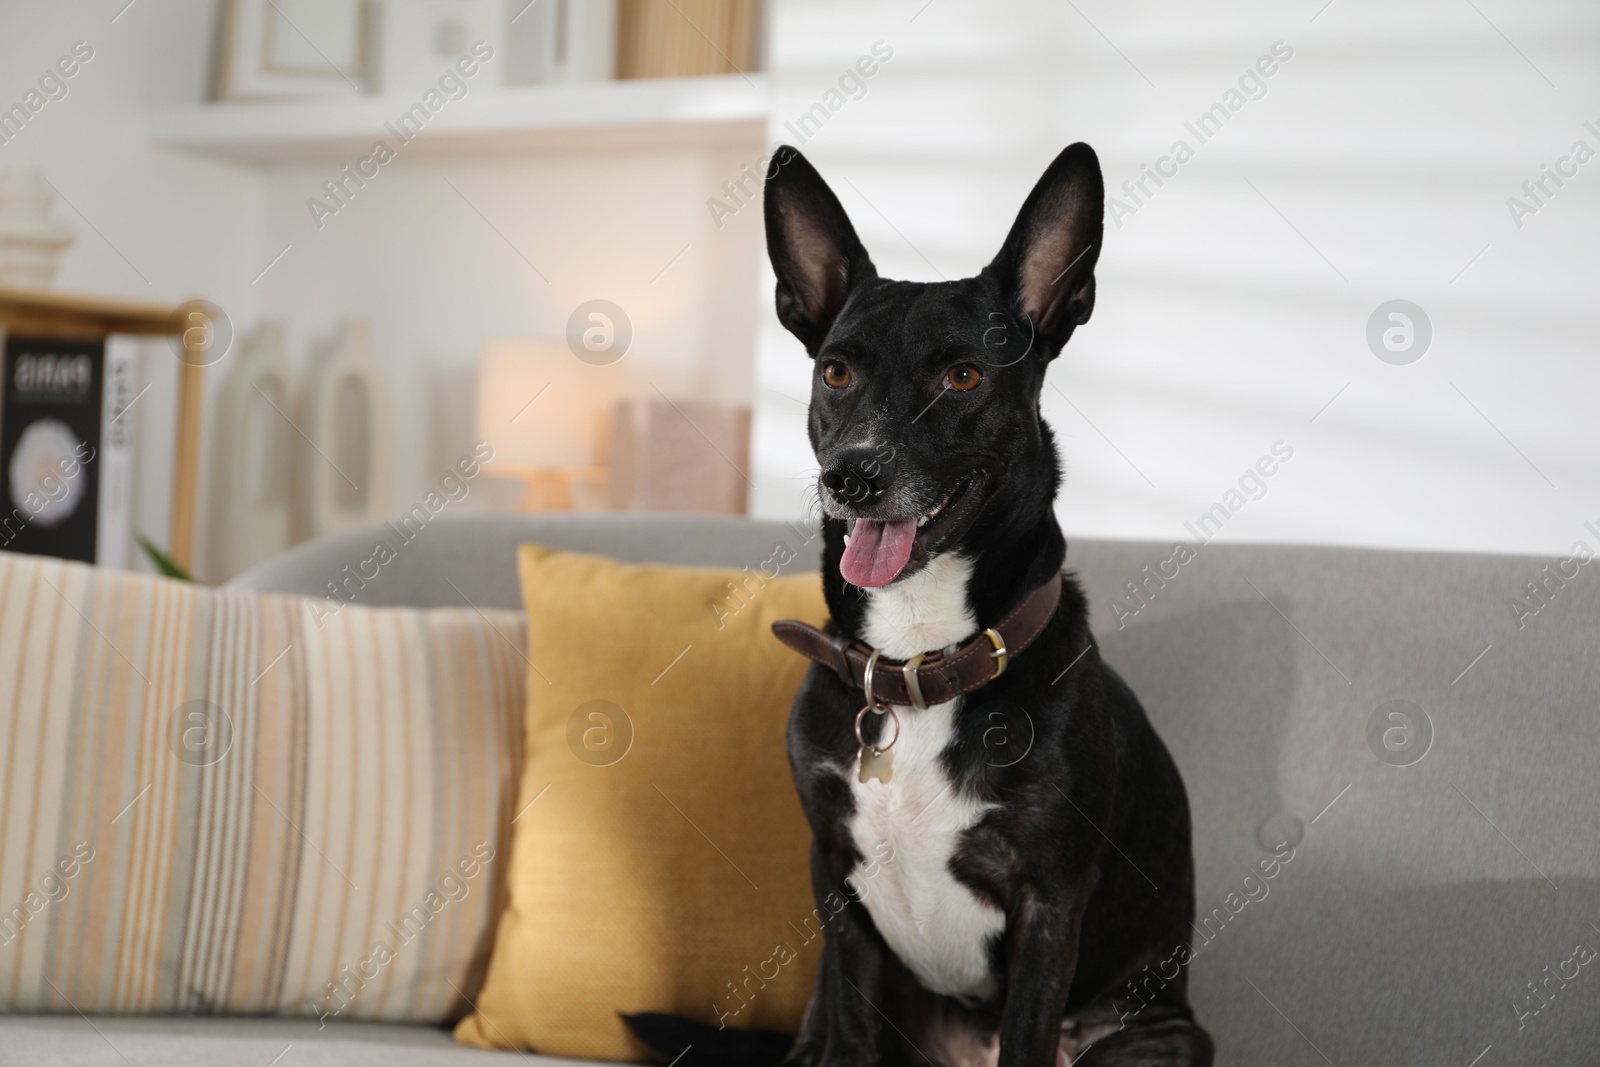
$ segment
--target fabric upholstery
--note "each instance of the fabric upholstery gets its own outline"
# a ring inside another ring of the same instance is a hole
[[[498,1067],[527,1066],[534,1059],[517,1053],[484,1052],[454,1043],[447,1030],[411,1024],[350,1022],[271,1018],[92,1018],[64,1016],[0,1017],[0,1067],[199,1067]],[[575,1062],[538,1058],[543,1067],[567,1067]]]
[[[770,623],[784,617],[820,623],[827,614],[816,577],[766,579],[737,570],[632,565],[529,545],[520,550],[521,577],[529,617],[527,756],[508,869],[509,898],[477,1009],[456,1030],[462,1041],[489,1047],[524,1047],[551,1054],[638,1062],[648,1054],[626,1031],[617,1013],[665,1011],[728,1027],[794,1031],[807,999],[829,915],[814,909],[808,877],[809,832],[789,776],[783,740],[788,711],[806,664],[771,638]]]
[[[1595,786],[1600,760],[1600,565],[1573,552],[1558,558],[1210,543],[1174,570],[1172,544],[1072,540],[1068,561],[1086,583],[1106,658],[1129,679],[1176,756],[1192,797],[1199,909],[1208,914],[1225,903],[1271,838],[1300,835],[1296,856],[1269,885],[1271,893],[1219,925],[1192,965],[1191,996],[1225,1063],[1298,1067],[1367,1062],[1463,1067],[1493,1045],[1481,1061],[1589,1065],[1600,1042],[1600,977],[1590,963],[1565,980],[1577,943],[1600,946],[1600,790]],[[640,560],[700,542],[730,554],[702,561],[755,566],[775,529],[731,520],[681,520],[661,530],[638,522],[614,525],[607,551]],[[516,542],[529,538],[557,544],[549,516],[463,523],[450,537],[471,545],[485,581],[509,585]],[[1396,698],[1425,710],[1434,733],[1425,757],[1408,767],[1381,762],[1366,736],[1375,711]],[[1575,523],[1572,535],[1596,554],[1600,533]],[[787,570],[817,565],[814,543]],[[1127,583],[1138,583],[1148,607],[1128,598]]]
[[[496,876],[521,762],[524,628],[520,615],[506,612],[377,610],[204,587],[0,552],[0,1008],[7,1011],[110,1013],[267,1013],[443,1022],[460,1016],[479,983],[498,906]]]
[[[625,561],[758,568],[782,544],[795,558],[783,571],[816,570],[816,532],[797,523],[757,522],[742,518],[616,514],[558,514],[441,517],[415,533],[388,525],[368,526],[311,541],[240,574],[228,586],[320,597],[334,595],[367,606],[522,608],[516,568],[516,546],[529,541],[562,550],[593,553]],[[387,563],[363,568],[373,578],[353,581],[381,543]]]
[[[1074,544],[1068,554],[1090,591],[1103,653],[1139,694],[1185,775],[1193,808],[1199,915],[1223,908],[1228,921],[1198,930],[1191,993],[1198,1015],[1216,1037],[1220,1062],[1303,1065],[1379,1062],[1464,1067],[1492,1044],[1491,1063],[1592,1064],[1600,1041],[1600,960],[1555,977],[1580,943],[1600,950],[1600,822],[1600,717],[1600,576],[1594,563],[1566,568],[1570,578],[1546,584],[1546,607],[1528,591],[1559,565],[1529,557],[1212,544],[1174,568],[1170,544]],[[1298,836],[1296,859],[1235,916],[1227,902],[1268,842]],[[1396,700],[1410,702],[1409,723],[1391,718]]]

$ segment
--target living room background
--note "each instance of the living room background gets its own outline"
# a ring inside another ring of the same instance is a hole
[[[1588,408],[1600,371],[1587,356],[1600,323],[1586,289],[1600,194],[1571,151],[1591,133],[1595,78],[1571,29],[1600,17],[1574,0],[1531,8],[1427,3],[1396,12],[1349,3],[1248,3],[1203,10],[1172,2],[1135,17],[1110,4],[773,1],[765,15],[765,64],[731,106],[748,116],[687,137],[519,148],[513,141],[442,153],[418,139],[319,229],[306,204],[353,154],[284,151],[269,164],[175,147],[174,118],[202,102],[211,78],[220,6],[204,0],[148,0],[131,7],[8,3],[3,69],[41,71],[80,39],[95,49],[67,93],[0,149],[0,163],[44,166],[78,239],[62,259],[57,287],[165,302],[201,295],[223,307],[237,330],[280,316],[295,362],[346,317],[365,317],[392,397],[390,512],[410,507],[472,443],[475,362],[486,339],[561,334],[574,305],[601,296],[625,307],[640,338],[629,361],[644,390],[751,406],[750,512],[763,517],[800,516],[813,466],[802,428],[809,362],[772,316],[759,213],[738,190],[778,141],[793,141],[830,173],[882,273],[925,281],[979,270],[1044,161],[1072,139],[1095,144],[1111,200],[1097,314],[1051,371],[1043,408],[1062,439],[1068,477],[1059,508],[1068,535],[1174,539],[1207,513],[1220,539],[1563,553],[1600,513],[1600,423]],[[1367,336],[1393,327],[1382,308],[1398,299],[1421,307],[1432,337],[1416,363],[1384,362]],[[1296,459],[1243,509],[1224,503],[1254,459],[1282,440]],[[1378,65],[1369,45],[1422,36],[1434,47]],[[462,510],[511,506],[510,497],[484,492]],[[476,88],[451,108],[475,108],[487,94]],[[871,76],[851,76],[861,58],[877,56]]]

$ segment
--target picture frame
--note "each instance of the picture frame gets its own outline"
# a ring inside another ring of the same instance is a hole
[[[375,86],[374,41],[376,24],[373,0],[227,0],[221,37],[216,96],[222,100],[236,100],[308,96],[347,96],[371,91]]]

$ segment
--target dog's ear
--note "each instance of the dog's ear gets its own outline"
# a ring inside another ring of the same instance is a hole
[[[769,257],[777,277],[776,306],[779,319],[806,347],[813,356],[853,287],[876,276],[876,271],[836,196],[799,151],[783,144],[774,153],[765,185],[765,219]]]
[[[1089,320],[1095,297],[1094,270],[1103,236],[1104,185],[1096,153],[1081,141],[1066,148],[1056,157],[1027,198],[1001,250],[987,270],[994,272],[1020,315],[1030,320],[1045,345],[1046,356],[1054,356],[1075,327]]]

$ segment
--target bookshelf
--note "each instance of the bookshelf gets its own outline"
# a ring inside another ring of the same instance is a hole
[[[0,286],[0,332],[77,339],[99,339],[111,334],[153,336],[174,335],[177,311],[175,307],[76,294]],[[193,558],[201,426],[202,372],[201,360],[181,360],[168,555],[186,570],[193,566]]]

